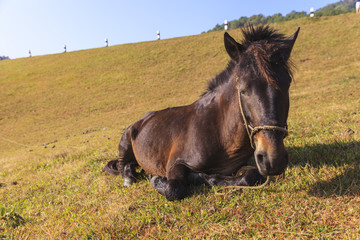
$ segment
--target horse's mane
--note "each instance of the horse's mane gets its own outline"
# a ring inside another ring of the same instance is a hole
[[[206,91],[202,94],[202,96],[209,92],[210,92],[214,91],[217,87],[223,84],[229,80],[232,71],[235,66],[236,63],[232,60],[230,60],[225,70],[224,70],[220,73],[214,78],[210,81],[208,83]]]
[[[292,62],[288,59],[284,60],[279,50],[283,49],[285,46],[285,42],[286,38],[284,34],[279,33],[274,29],[267,25],[263,25],[255,27],[251,25],[241,29],[244,38],[240,43],[245,50],[241,59],[245,62],[246,65],[256,65],[257,72],[263,76],[269,84],[273,85],[276,88],[278,88],[278,84],[273,72],[271,70],[271,62],[280,63],[279,65],[292,77],[291,67],[293,66]],[[229,81],[231,73],[236,64],[233,60],[230,60],[228,64],[227,68],[210,81],[208,83],[206,90],[203,94],[214,91],[217,87]]]

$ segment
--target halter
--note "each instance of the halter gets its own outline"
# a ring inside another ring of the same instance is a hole
[[[253,127],[249,124],[244,113],[242,105],[241,96],[241,92],[239,86],[239,77],[236,77],[236,87],[238,91],[238,95],[239,105],[240,110],[244,123],[245,127],[249,137],[251,145],[251,146],[255,151],[255,146],[253,138],[256,134],[262,130],[266,130],[282,132],[284,135],[284,139],[288,134],[288,129],[287,124],[283,127],[276,126],[272,125],[265,125]]]

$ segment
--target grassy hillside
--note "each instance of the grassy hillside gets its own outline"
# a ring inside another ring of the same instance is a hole
[[[226,66],[228,58],[223,46],[223,32],[216,32],[181,38],[132,44],[21,59],[0,61],[0,238],[25,239],[97,239],[124,238],[157,239],[184,238],[194,239],[209,238],[227,239],[250,238],[360,238],[360,100],[360,17],[352,13],[334,17],[306,18],[275,25],[281,32],[290,35],[300,26],[301,30],[292,55],[296,66],[295,81],[290,90],[291,103],[289,119],[290,136],[284,140],[292,159],[284,179],[274,179],[268,188],[256,191],[246,190],[223,197],[214,195],[216,188],[193,187],[191,196],[180,202],[168,202],[144,180],[128,188],[123,188],[121,177],[111,177],[102,172],[103,165],[117,154],[117,145],[123,129],[149,111],[193,102],[203,92],[206,82]],[[229,33],[240,41],[242,35],[238,29]]]

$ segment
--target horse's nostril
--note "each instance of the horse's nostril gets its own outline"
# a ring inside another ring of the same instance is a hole
[[[264,155],[262,153],[258,153],[257,155],[256,153],[256,159],[259,165],[260,163],[262,166],[264,159]]]
[[[259,167],[260,172],[265,173],[269,171],[271,167],[270,168],[270,164],[267,158],[267,154],[264,152],[259,152],[255,154],[255,159],[257,163],[258,169]]]

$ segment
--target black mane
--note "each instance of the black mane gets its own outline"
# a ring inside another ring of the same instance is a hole
[[[281,42],[285,40],[286,38],[284,34],[279,33],[274,29],[267,25],[262,25],[255,27],[251,25],[249,26],[241,29],[244,38],[240,44],[247,49],[247,48],[255,42],[266,40],[270,42]]]
[[[241,29],[243,40],[239,43],[244,47],[245,51],[249,50],[250,53],[256,44],[257,46],[260,41],[263,45],[267,45],[267,48],[271,48],[274,47],[272,54],[283,46],[284,42],[286,39],[285,35],[277,32],[278,31],[267,25],[263,25],[255,27],[251,25]],[[234,68],[236,64],[233,60],[230,60],[228,64],[227,68],[210,81],[208,82],[206,90],[202,95],[202,96],[209,92],[213,91],[219,86],[229,81],[231,73]],[[286,71],[292,76],[291,69],[292,64],[290,60],[282,63]],[[271,84],[277,84],[271,80],[271,76],[265,76]],[[268,61],[263,61],[260,65],[265,65],[265,69],[269,63]],[[270,58],[272,56],[265,56],[266,58]],[[267,75],[266,71],[265,70],[263,74]]]
[[[210,92],[214,91],[217,87],[223,84],[229,80],[232,71],[235,66],[236,63],[232,60],[230,60],[226,68],[214,78],[210,81],[208,82],[206,90],[202,95],[202,96],[209,92]]]

